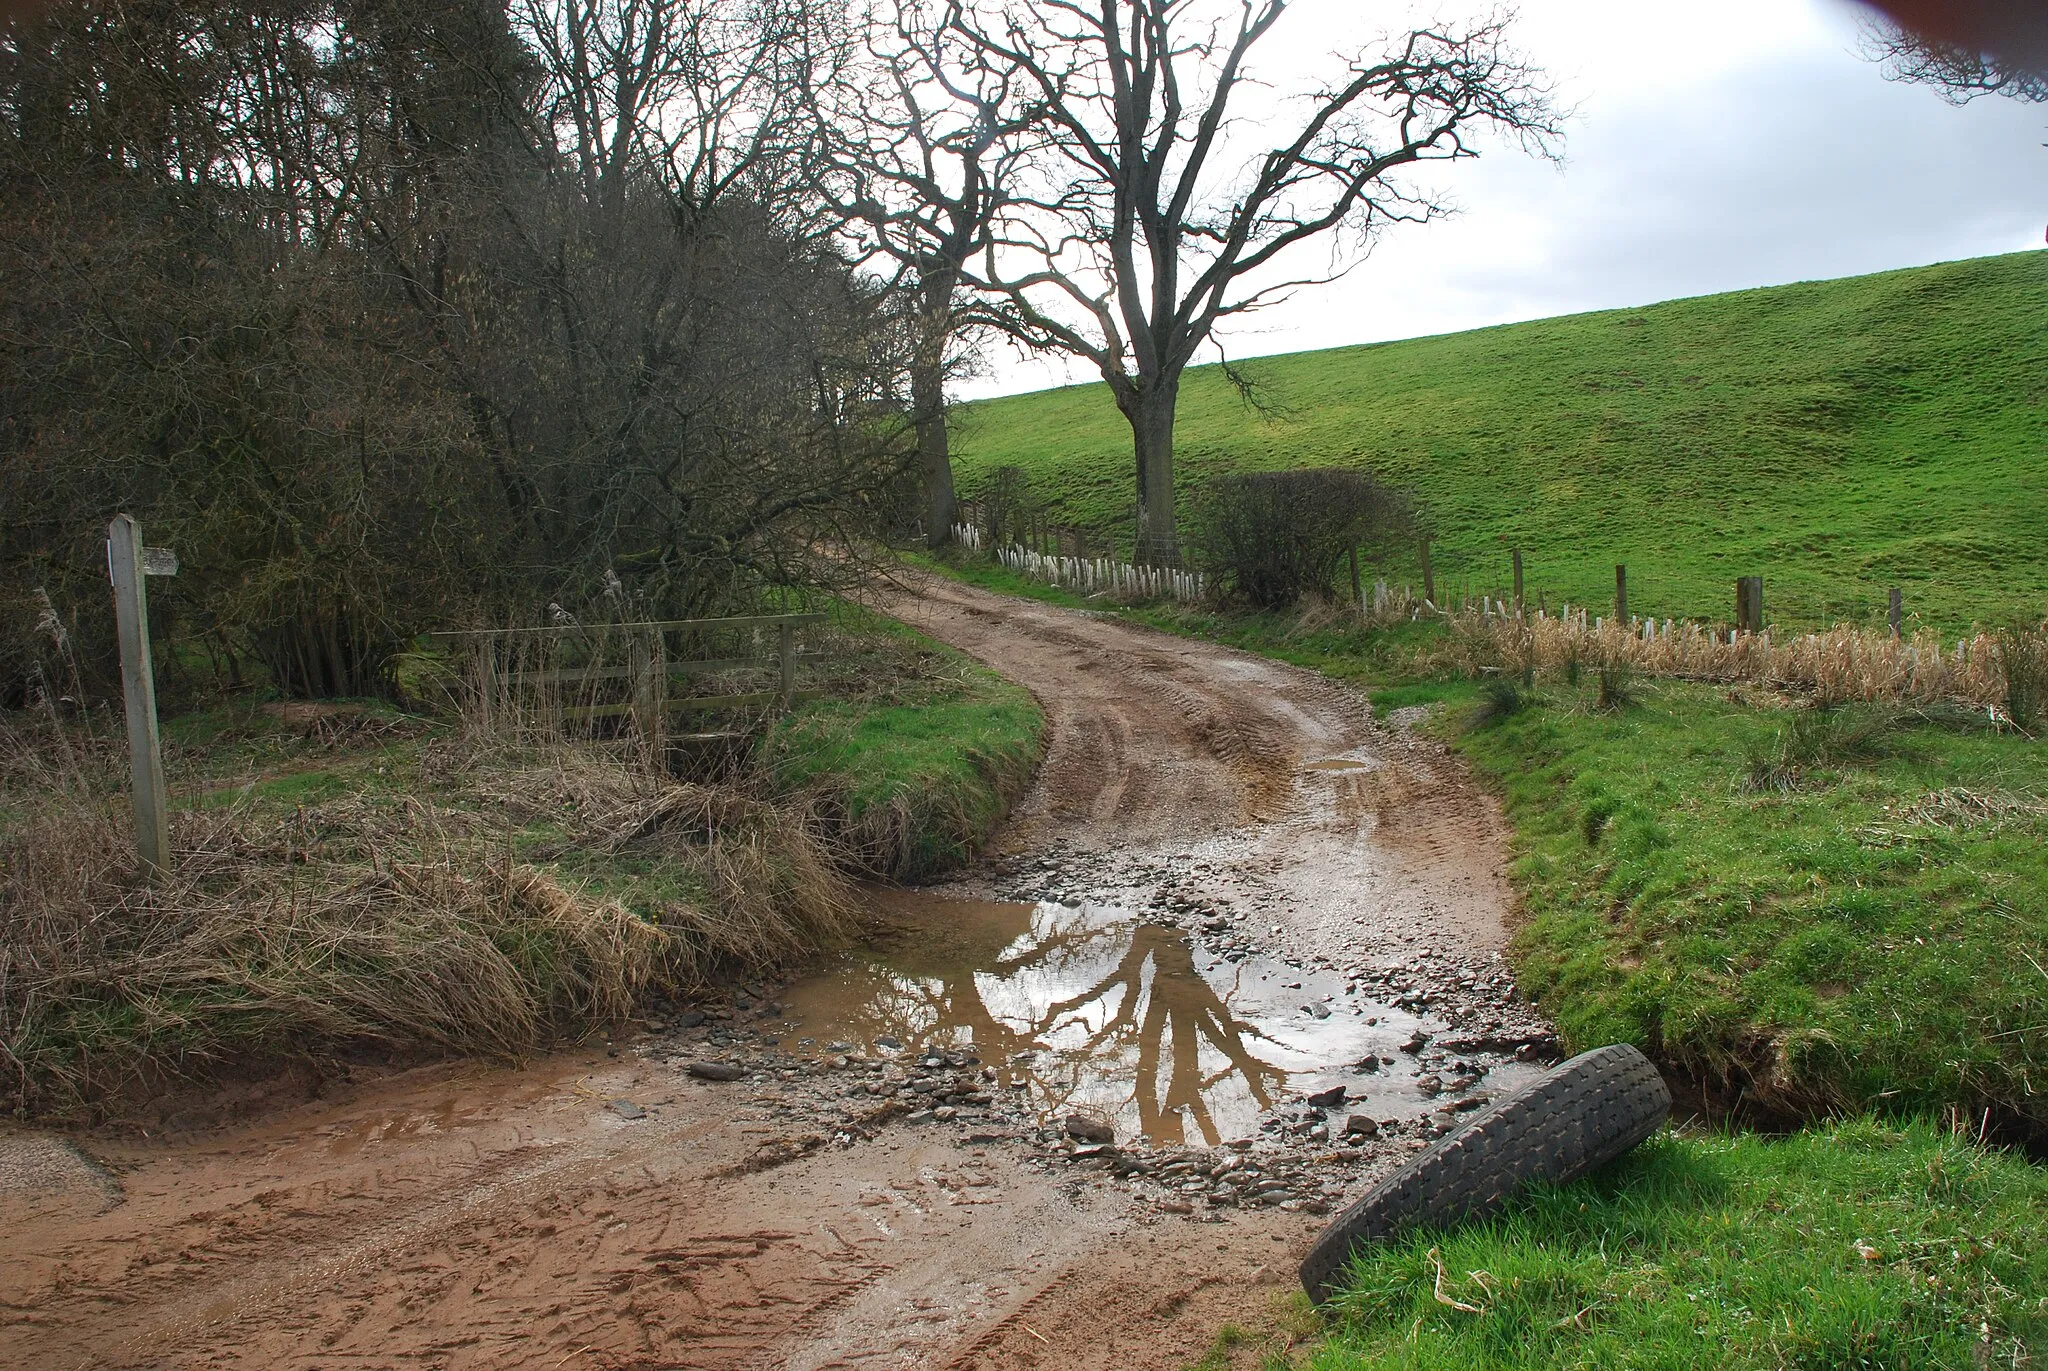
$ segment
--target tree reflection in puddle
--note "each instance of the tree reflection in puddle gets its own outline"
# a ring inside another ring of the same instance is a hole
[[[799,983],[787,997],[806,1034],[821,1042],[847,1038],[872,1051],[880,1038],[894,1037],[907,1046],[968,1050],[1028,1086],[1042,1114],[1090,1106],[1116,1116],[1120,1135],[1143,1133],[1160,1143],[1245,1137],[1295,1074],[1332,1068],[1371,1047],[1365,1028],[1345,1013],[1317,1020],[1302,1009],[1330,992],[1329,978],[1270,962],[1220,963],[1205,977],[1181,929],[1140,922],[1125,910],[1045,904],[1031,905],[950,899],[918,892],[890,892],[878,897],[904,931],[840,969]]]

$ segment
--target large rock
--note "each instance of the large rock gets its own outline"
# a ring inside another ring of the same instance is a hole
[[[746,1069],[738,1064],[726,1062],[697,1061],[689,1064],[687,1070],[691,1076],[708,1081],[729,1082],[741,1080],[747,1075]]]
[[[1072,1113],[1064,1121],[1065,1130],[1070,1137],[1082,1143],[1105,1144],[1114,1142],[1114,1131],[1111,1125],[1102,1119],[1079,1113]]]

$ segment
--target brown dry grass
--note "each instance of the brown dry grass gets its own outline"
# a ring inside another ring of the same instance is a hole
[[[1825,704],[1858,702],[1967,703],[2006,717],[2011,693],[2004,664],[2015,655],[2007,643],[2045,641],[2038,630],[1946,640],[1924,633],[1901,639],[1846,625],[1815,633],[1733,633],[1725,628],[1665,621],[1630,627],[1573,610],[1565,618],[1531,611],[1523,616],[1476,608],[1447,616],[1448,639],[1442,664],[1464,672],[1534,669],[1567,673],[1575,663],[1696,681],[1749,684],[1795,693]]]
[[[644,992],[692,988],[721,972],[787,961],[847,935],[854,925],[849,891],[808,809],[728,787],[681,785],[653,775],[625,745],[532,746],[476,734],[428,743],[421,771],[439,777],[432,796],[364,794],[289,811],[248,802],[175,814],[176,871],[153,887],[138,879],[114,751],[47,726],[0,734],[0,806],[14,809],[0,836],[0,1096],[34,1112],[71,1111],[180,1079],[203,1078],[239,1061],[376,1047],[514,1057],[622,1019]],[[536,828],[559,837],[554,869],[512,854]],[[640,876],[621,882],[589,873],[618,858]]]

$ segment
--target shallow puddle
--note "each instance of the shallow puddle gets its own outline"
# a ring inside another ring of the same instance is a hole
[[[1416,1059],[1399,1051],[1421,1023],[1415,1016],[1347,991],[1343,976],[1254,956],[1234,963],[1205,950],[1186,932],[1111,906],[969,901],[910,890],[875,895],[900,931],[795,984],[785,995],[792,1030],[817,1051],[846,1050],[886,1056],[927,1048],[971,1053],[1000,1071],[1002,1088],[1023,1091],[1042,1118],[1084,1107],[1110,1115],[1120,1138],[1144,1134],[1157,1143],[1218,1142],[1257,1134],[1261,1112],[1289,1096],[1344,1083],[1356,1108],[1379,1118],[1413,1116],[1437,1103],[1415,1088]]]

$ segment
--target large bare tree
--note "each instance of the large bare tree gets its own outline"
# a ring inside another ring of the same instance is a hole
[[[932,548],[948,542],[957,517],[945,394],[958,338],[973,312],[963,311],[962,284],[968,264],[987,249],[1013,186],[1045,146],[1031,84],[1014,67],[992,65],[950,24],[950,6],[906,1],[869,15],[856,59],[821,69],[833,79],[819,83],[812,95],[816,147],[810,160],[825,204],[849,232],[863,261],[882,264],[900,282],[910,305],[913,361],[909,378],[918,445],[925,539]]]
[[[1058,158],[1034,193],[1015,196],[996,235],[969,273],[969,283],[997,302],[1000,322],[1017,340],[1083,358],[1101,373],[1134,434],[1139,557],[1159,564],[1179,561],[1173,478],[1174,420],[1182,372],[1223,321],[1343,272],[1387,224],[1435,219],[1447,208],[1429,187],[1399,176],[1408,167],[1477,156],[1474,134],[1490,129],[1547,152],[1560,120],[1544,80],[1506,45],[1506,17],[1410,30],[1371,53],[1343,60],[1340,74],[1289,99],[1255,77],[1250,58],[1284,16],[1288,0],[959,0],[950,24],[989,66],[1013,69],[1035,88]],[[1319,269],[1289,276],[1300,247],[1321,238],[1331,250]]]

